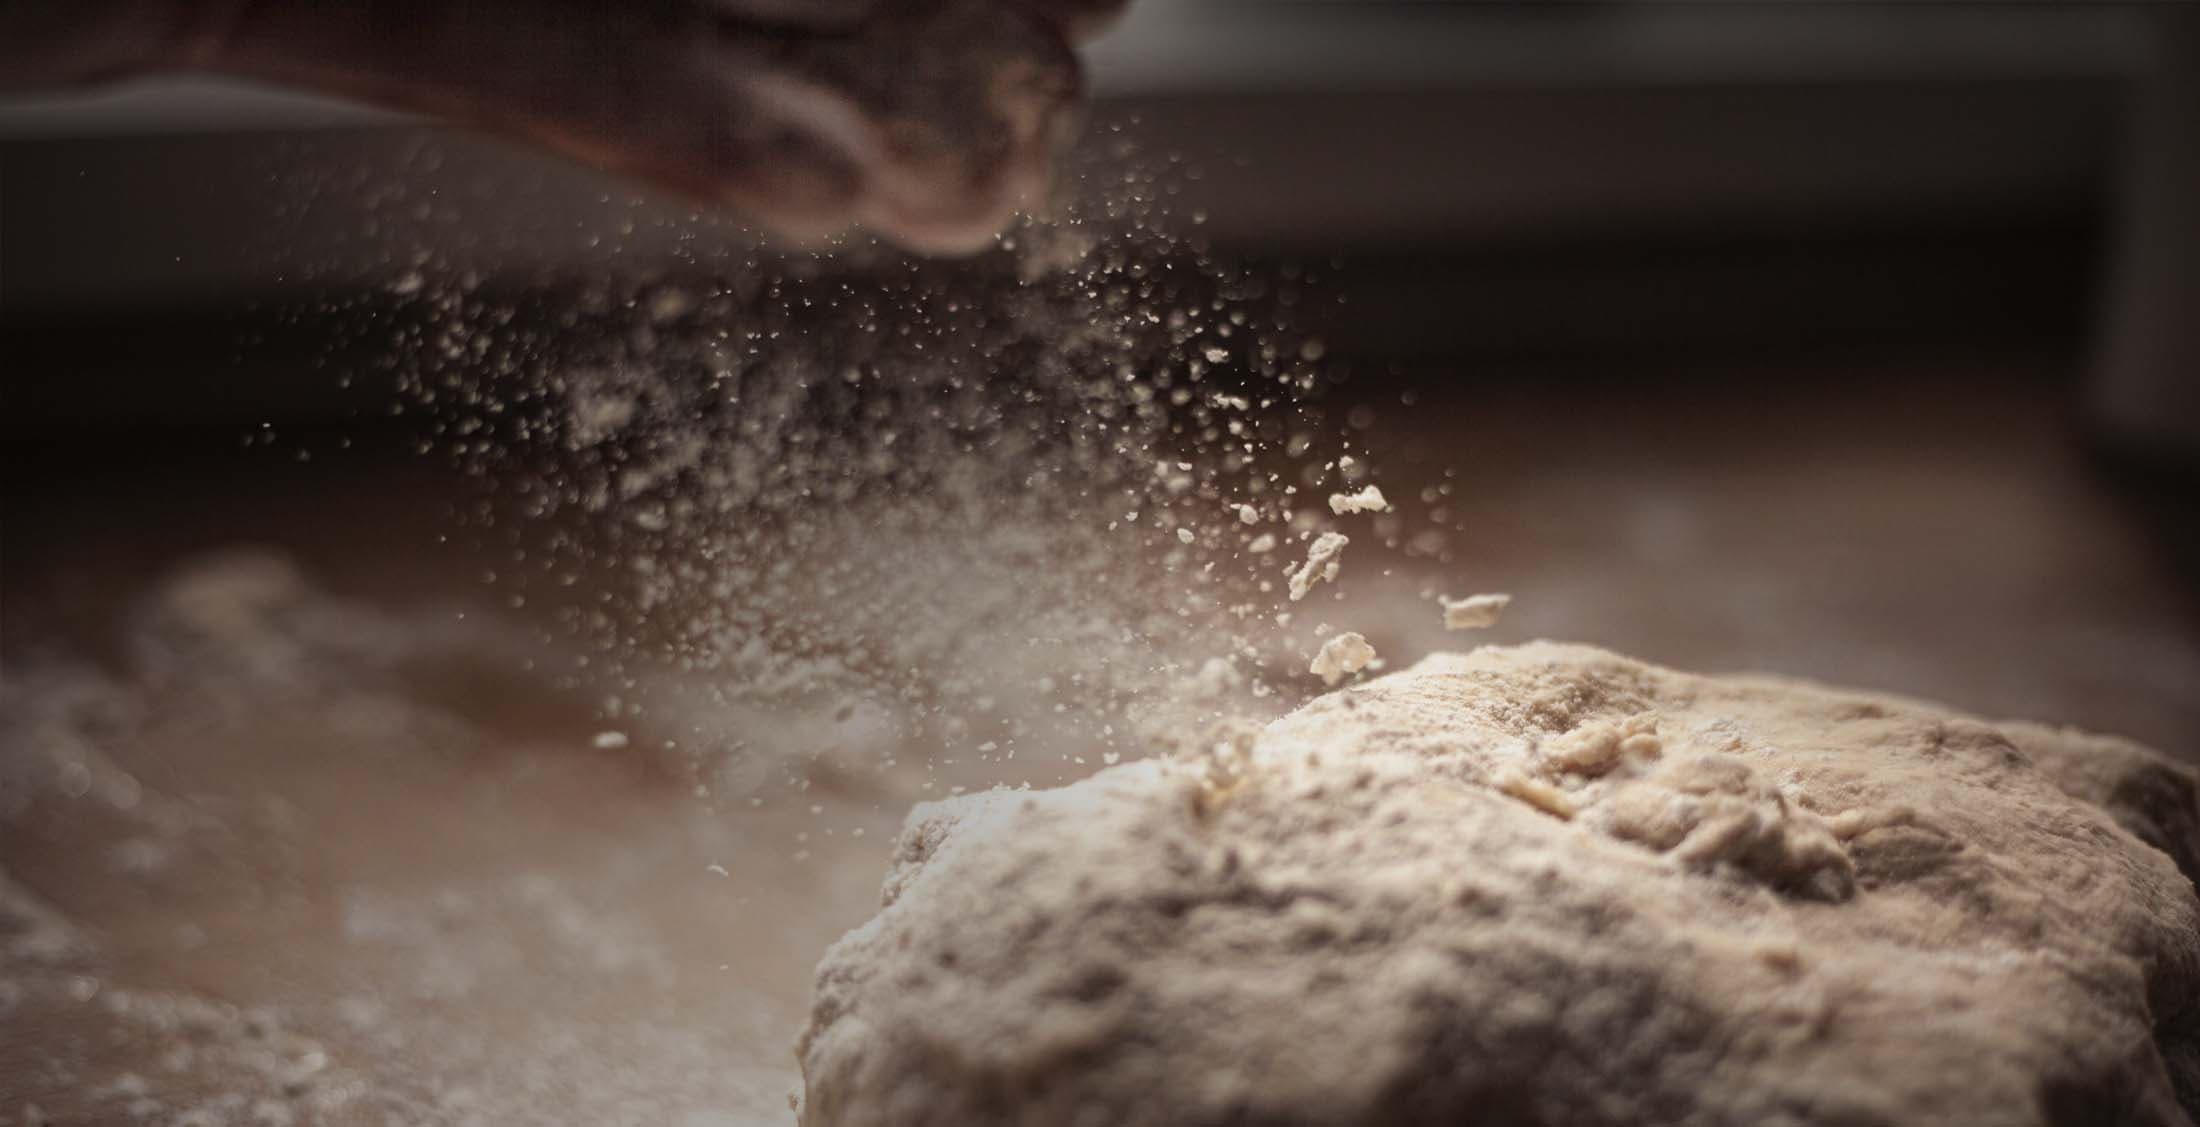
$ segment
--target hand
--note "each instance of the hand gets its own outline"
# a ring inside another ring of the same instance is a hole
[[[159,39],[151,48],[111,46],[91,73],[206,68],[312,87],[490,126],[736,209],[783,234],[809,239],[858,224],[918,250],[965,251],[981,247],[1017,207],[1044,191],[1053,157],[1073,127],[1081,81],[1070,43],[1097,31],[1124,0],[133,0],[140,17],[113,19],[114,0],[59,1],[26,14],[23,0],[0,0],[0,25],[78,23],[110,38]]]

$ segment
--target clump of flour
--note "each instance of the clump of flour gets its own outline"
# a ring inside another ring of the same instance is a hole
[[[1376,658],[1376,651],[1360,633],[1347,631],[1329,638],[1321,647],[1312,660],[1309,671],[1322,679],[1325,685],[1333,686],[1346,677],[1367,668]]]
[[[1390,511],[1391,506],[1378,487],[1372,484],[1352,493],[1332,494],[1328,499],[1329,507],[1335,515]]]
[[[1511,595],[1502,593],[1482,593],[1460,598],[1438,597],[1443,613],[1443,623],[1446,630],[1459,630],[1487,628],[1495,625],[1511,602]]]
[[[1317,537],[1310,545],[1305,559],[1289,576],[1288,585],[1289,599],[1294,602],[1302,600],[1318,582],[1335,580],[1340,573],[1342,553],[1349,543],[1349,538],[1342,533],[1326,532]]]

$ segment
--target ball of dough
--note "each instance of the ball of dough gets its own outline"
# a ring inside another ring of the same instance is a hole
[[[2196,854],[2195,772],[2132,744],[2021,724],[1990,724],[1925,704],[1768,679],[1689,676],[1586,647],[1541,644],[1449,655],[1315,701],[1268,727],[1241,757],[1136,761],[1051,792],[992,792],[919,807],[899,844],[880,913],[824,956],[800,1054],[807,1125],[1381,1124],[2189,1123],[2200,1110],[2200,911],[2189,870]]]

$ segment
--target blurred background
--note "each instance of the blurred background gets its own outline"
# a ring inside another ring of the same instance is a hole
[[[1145,0],[1088,55],[1095,103],[1068,192],[1103,201],[1134,150],[1174,223],[1212,261],[1291,282],[1293,320],[1326,346],[1326,412],[1375,458],[1394,498],[1447,482],[1448,551],[1364,555],[1353,626],[1401,662],[1439,645],[1424,591],[1511,590],[1517,601],[1491,642],[1564,637],[1682,667],[1804,676],[2126,735],[2200,762],[2200,32],[2191,11],[2171,5],[1463,5]],[[457,532],[482,486],[429,446],[420,411],[397,411],[408,305],[426,263],[493,292],[585,284],[604,273],[708,281],[755,268],[756,240],[738,226],[548,156],[421,121],[238,83],[180,81],[0,103],[0,676],[9,686],[11,760],[63,745],[183,804],[174,819],[265,844],[196,870],[128,845],[158,835],[87,818],[78,802],[111,779],[13,772],[1,855],[17,891],[11,957],[67,968],[6,1003],[69,1050],[0,1045],[1,1122],[34,1122],[22,1106],[152,1099],[173,1111],[271,1087],[287,1114],[343,1120],[401,1076],[457,1075],[422,1045],[464,1040],[504,1091],[423,1079],[395,1104],[421,1122],[565,1101],[606,1121],[740,1123],[783,1117],[790,1035],[818,949],[866,913],[908,791],[846,786],[739,816],[690,798],[687,780],[607,757],[601,708],[524,676],[545,622],[482,583],[506,546]],[[277,692],[256,668],[221,721],[91,718],[43,671],[66,664],[132,692],[210,659],[144,646],[144,630],[182,615],[197,634],[272,620],[359,684]],[[200,1056],[167,1071],[141,1061],[196,1012],[174,998],[214,999]],[[647,983],[564,998],[573,1020],[546,1031],[534,994],[548,975]],[[462,620],[517,633],[453,659],[444,641],[359,644]],[[401,701],[409,757],[384,761],[390,728],[325,729],[333,698],[362,716]],[[632,1090],[571,1078],[650,1059]],[[746,992],[696,993],[732,973]]]
[[[2195,370],[2195,28],[2178,5],[1584,5],[1270,4],[1156,0],[1090,50],[1093,118],[1070,191],[1104,197],[1122,150],[1163,167],[1172,221],[1223,262],[1317,271],[1317,295],[1291,311],[1351,379],[1337,395],[1388,406],[1414,388],[1413,432],[1379,437],[1444,450],[1504,523],[1461,550],[1520,552],[1540,575],[1609,564],[1621,621],[1600,622],[1595,637],[1685,663],[1769,668],[1945,694],[1986,710],[2017,711],[2042,699],[2035,684],[1957,692],[1917,676],[2009,656],[2002,630],[2058,663],[2068,643],[2039,633],[2054,617],[2113,603],[2150,656],[2096,669],[2102,679],[2194,684],[2191,522],[2182,518],[2200,426]],[[419,437],[391,413],[391,331],[373,328],[393,285],[422,262],[512,289],[600,275],[703,276],[740,271],[754,244],[732,217],[697,217],[632,185],[500,142],[305,95],[213,81],[172,81],[0,106],[0,322],[7,368],[9,653],[67,604],[48,584],[97,586],[79,536],[129,534],[109,555],[159,556],[176,543],[276,536],[288,520],[327,517],[332,489],[427,531],[439,518],[405,494],[430,469],[406,454],[370,466],[366,452]],[[1638,488],[1664,479],[1700,537],[1729,517],[1739,540],[1701,545],[1713,596],[1748,568],[1791,600],[1827,599],[1831,629],[1800,636],[1737,622],[1735,649],[1679,645],[1729,612],[1685,605],[1622,532],[1645,519],[1616,497],[1561,521],[1539,494],[1602,468]],[[2166,699],[2134,713],[2073,698],[2058,714],[2176,744],[2193,739],[2194,706]],[[236,446],[263,425],[344,433],[362,453],[295,466]],[[1869,647],[1906,651],[1901,675],[1824,655],[1869,626]],[[1845,479],[1806,499],[1769,491],[1815,462]],[[1834,567],[1773,530],[1786,515],[1855,563]],[[1967,555],[1964,573],[1924,574],[1907,560],[1936,544]],[[336,569],[390,574],[349,548],[322,552]],[[2009,551],[2012,536],[2056,550],[2054,561]]]

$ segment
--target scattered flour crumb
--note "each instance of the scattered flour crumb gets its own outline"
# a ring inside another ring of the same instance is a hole
[[[1180,527],[1176,529],[1175,535],[1180,542],[1188,545],[1193,543],[1195,539],[1195,534],[1188,528],[1184,527]]]
[[[1240,504],[1234,509],[1238,518],[1243,524],[1251,525],[1259,523],[1260,517],[1258,510],[1252,504]]]
[[[596,749],[605,750],[612,750],[624,748],[629,745],[629,738],[624,732],[615,730],[608,730],[597,733],[593,739],[593,745]]]
[[[1376,659],[1376,651],[1360,633],[1347,631],[1339,634],[1325,642],[1312,661],[1309,671],[1323,678],[1325,684],[1334,685],[1349,675],[1365,668]]]
[[[1305,562],[1289,576],[1288,591],[1290,600],[1294,602],[1302,600],[1315,583],[1324,580],[1334,580],[1339,572],[1342,551],[1349,543],[1349,539],[1341,533],[1323,533],[1311,543]]]
[[[1502,593],[1475,594],[1461,599],[1440,596],[1438,600],[1444,611],[1444,627],[1448,630],[1457,630],[1485,628],[1495,625],[1511,601],[1511,595]]]
[[[1333,494],[1329,496],[1328,503],[1333,513],[1339,515],[1368,512],[1388,512],[1392,507],[1377,486],[1371,484],[1356,492],[1348,494]]]
[[[1562,790],[1548,782],[1509,769],[1498,772],[1491,780],[1495,789],[1562,820],[1571,820],[1577,811],[1572,799]]]
[[[1255,537],[1247,546],[1248,551],[1255,554],[1264,554],[1274,550],[1277,546],[1277,538],[1271,533],[1263,533]]]

